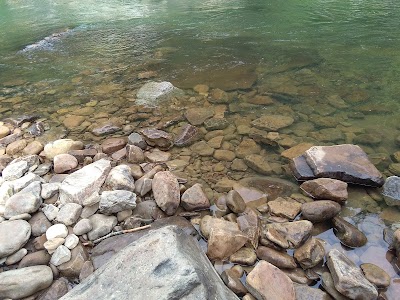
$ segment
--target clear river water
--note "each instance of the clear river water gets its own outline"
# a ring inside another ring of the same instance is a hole
[[[280,132],[288,138],[281,146],[286,148],[300,142],[323,144],[355,143],[363,148],[380,171],[387,175],[400,175],[400,163],[393,156],[400,148],[400,2],[391,0],[353,0],[345,1],[323,0],[282,1],[278,0],[158,0],[127,1],[119,0],[35,0],[0,0],[0,119],[20,114],[37,113],[48,120],[53,130],[48,139],[63,136],[98,142],[99,137],[90,133],[92,127],[108,120],[116,120],[135,105],[135,93],[148,77],[156,81],[169,81],[186,92],[187,97],[176,104],[160,104],[154,115],[155,119],[202,104],[193,88],[198,83],[225,90],[234,101],[227,106],[225,116],[237,126],[244,125],[260,115],[275,113],[292,115],[296,123]],[[355,250],[345,249],[357,264],[370,260],[385,269],[394,280],[388,292],[389,299],[399,291],[398,269],[382,238],[382,228],[400,220],[400,211],[378,200],[374,204],[363,202],[369,194],[364,189],[355,189],[349,194],[354,197],[343,214],[371,237],[367,245]],[[269,96],[273,103],[256,103],[247,100],[258,95]],[[64,122],[66,118],[77,115],[84,118],[73,126]],[[209,173],[209,165],[201,166],[201,160],[191,159],[193,166]],[[279,151],[270,149],[264,145],[264,152],[279,160]],[[333,239],[332,230],[319,235],[325,239]],[[225,162],[220,174],[229,174],[229,164]],[[292,180],[291,177],[277,171],[274,175]],[[148,114],[152,110],[138,109],[130,111]],[[130,118],[134,127],[138,125],[134,116]],[[239,136],[243,134],[233,130],[231,134]],[[211,186],[213,182],[205,180],[204,184]],[[233,136],[231,146],[236,146]]]

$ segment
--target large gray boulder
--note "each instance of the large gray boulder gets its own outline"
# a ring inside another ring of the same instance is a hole
[[[63,181],[59,190],[60,199],[61,203],[68,203],[73,202],[82,205],[85,199],[90,197],[94,194],[99,192],[100,188],[104,182],[111,168],[111,162],[104,159],[102,159],[88,165],[77,171],[67,176],[65,180]]]
[[[215,300],[220,299],[231,300],[238,300],[237,296],[225,286],[213,267],[198,245],[197,241],[187,235],[180,229],[174,226],[168,226],[160,229],[151,231],[146,235],[124,248],[110,260],[62,298],[64,300],[95,299],[99,300],[118,299],[144,299],[148,300],[191,299],[202,299]]]

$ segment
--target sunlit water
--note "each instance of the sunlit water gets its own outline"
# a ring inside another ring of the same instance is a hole
[[[280,111],[292,113],[300,125],[283,132],[299,138],[305,137],[300,124],[311,125],[307,120],[319,120],[311,127],[304,128],[304,132],[330,128],[347,128],[347,135],[338,138],[333,134],[332,140],[320,134],[313,135],[314,142],[329,144],[349,142],[353,136],[362,133],[371,134],[378,142],[364,141],[359,143],[375,160],[382,172],[388,172],[385,162],[399,147],[394,140],[399,137],[400,105],[400,1],[332,1],[257,0],[249,1],[200,0],[130,1],[44,1],[0,0],[0,93],[2,117],[35,112],[50,120],[55,127],[61,128],[62,109],[77,109],[93,99],[103,103],[101,107],[115,116],[120,108],[134,106],[134,92],[145,82],[137,79],[138,71],[157,71],[156,80],[169,80],[192,95],[193,85],[205,83],[213,87],[219,87],[211,74],[228,74],[237,67],[247,70],[243,76],[256,76],[252,87],[229,91],[241,96],[253,91],[272,95],[281,102]],[[381,203],[375,214],[364,213],[352,219],[361,226],[375,239],[374,243],[349,253],[358,257],[374,245],[386,246],[380,237],[384,222],[378,217],[385,205]],[[259,107],[229,113],[234,117],[235,113],[251,120],[263,113],[274,113],[276,107]],[[71,132],[70,136],[82,138],[89,141],[91,137],[83,132]],[[385,266],[393,277],[398,270],[392,267]],[[360,208],[355,208],[348,216],[356,215]],[[320,119],[331,118],[331,124],[326,124]],[[331,99],[339,99],[346,105],[339,105]],[[388,264],[383,253],[380,258],[383,264]],[[329,240],[330,231],[321,236]],[[193,107],[193,101],[186,104]]]

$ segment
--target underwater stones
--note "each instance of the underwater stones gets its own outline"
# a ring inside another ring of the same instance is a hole
[[[205,120],[212,117],[214,114],[214,110],[211,108],[201,108],[203,107],[197,108],[190,108],[186,110],[184,114],[186,118],[191,125],[196,126],[203,124]]]
[[[361,271],[349,258],[339,251],[335,249],[328,251],[327,258],[327,264],[332,275],[333,281],[336,289],[342,294],[346,296],[351,299],[369,299],[374,300],[378,298],[378,293],[376,289],[364,276]]]
[[[180,193],[179,184],[177,179],[171,172],[167,171],[162,171],[155,174],[152,183],[152,188],[155,200],[158,206],[168,215],[173,215],[178,207],[180,202]]]
[[[138,91],[136,95],[136,103],[148,106],[152,106],[156,105],[159,101],[165,101],[174,96],[178,95],[182,93],[182,91],[175,87],[174,87],[172,83],[164,81],[165,82],[155,82],[151,81],[143,85]]]
[[[166,150],[173,146],[173,136],[168,133],[164,131],[156,129],[150,128],[146,128],[141,131],[142,134],[147,144],[154,147],[154,146],[159,148],[162,150]]]
[[[115,133],[121,130],[121,127],[115,124],[111,123],[105,123],[107,124],[103,124],[95,125],[91,130],[91,132],[96,136],[103,136]]]
[[[57,155],[60,154],[68,153],[68,151],[75,150],[79,150],[83,149],[83,143],[79,141],[75,141],[71,139],[61,139],[50,143],[46,144],[44,148],[44,153],[47,158],[51,160]]]
[[[365,263],[360,265],[360,267],[368,281],[375,285],[378,288],[385,288],[389,286],[390,284],[391,279],[389,275],[383,270],[379,267],[373,264],[369,263]]]
[[[204,121],[204,127],[209,131],[217,130],[221,130],[227,128],[229,125],[230,124],[228,120],[224,118],[211,118]]]
[[[81,116],[71,115],[72,116],[67,116],[63,121],[64,126],[68,129],[71,129],[77,127],[82,124],[85,120],[85,117]]]
[[[292,159],[303,154],[304,152],[313,146],[315,145],[311,143],[300,143],[288,149],[284,150],[281,154],[281,156],[288,159]]]
[[[187,146],[191,144],[198,138],[199,134],[199,130],[194,126],[190,124],[187,124],[182,127],[180,132],[177,136],[174,142],[175,145],[179,147],[183,147]]]
[[[310,180],[305,182],[300,185],[300,188],[309,196],[316,199],[332,200],[337,202],[342,203],[346,201],[348,197],[347,188],[347,183],[342,181],[329,178],[317,178],[319,179]]]
[[[335,201],[327,200],[312,201],[314,202],[303,203],[301,207],[301,211],[303,218],[315,223],[321,222],[332,219],[335,216],[341,211],[341,205]]]
[[[237,157],[239,158],[243,158],[247,156],[248,155],[255,154],[259,154],[261,151],[261,147],[252,139],[245,139],[236,147],[235,152]]]
[[[246,281],[246,285],[251,294],[255,296],[259,300],[279,300],[283,299],[288,300],[296,300],[295,293],[293,283],[287,275],[283,272],[273,265],[265,261],[261,260],[257,264],[251,272],[247,276]]]
[[[265,115],[251,122],[252,126],[256,127],[258,129],[270,131],[277,131],[282,128],[288,127],[289,126],[294,122],[293,118],[289,116],[279,115]]]
[[[128,137],[128,143],[129,145],[133,145],[138,147],[142,149],[143,150],[145,150],[147,146],[147,144],[143,138],[139,133],[133,132],[135,133],[131,133]]]
[[[14,253],[20,249],[28,240],[31,234],[31,226],[27,221],[23,220],[15,220],[11,221],[4,221],[0,223],[0,259],[8,256]]]
[[[248,167],[261,174],[268,175],[272,174],[272,168],[267,160],[264,156],[256,154],[250,154],[245,157],[244,160],[245,163]]]
[[[341,218],[337,216],[332,219],[334,231],[335,234],[343,245],[351,248],[360,247],[367,243],[367,238],[358,228]]]
[[[392,206],[400,206],[400,177],[396,176],[391,176],[386,179],[386,180],[383,186],[383,189],[382,194],[387,205]]]

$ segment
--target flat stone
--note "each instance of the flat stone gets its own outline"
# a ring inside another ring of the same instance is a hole
[[[54,172],[60,174],[60,173],[64,173],[70,171],[74,169],[78,166],[78,161],[74,156],[64,153],[66,154],[59,154],[55,156],[53,160],[54,164]]]
[[[253,270],[247,275],[246,281],[246,285],[248,289],[257,299],[262,300],[296,300],[295,293],[293,284],[289,277],[283,272],[276,267],[269,263],[265,261],[261,260],[257,264]]]
[[[311,143],[299,143],[301,144],[297,144],[297,145],[285,150],[281,153],[281,156],[290,160],[295,158],[301,155],[307,150],[313,146],[315,145]]]
[[[259,154],[261,150],[261,147],[252,139],[245,139],[236,147],[235,152],[237,157],[240,158],[244,158],[248,155],[255,154]]]
[[[360,267],[363,272],[366,279],[378,288],[385,288],[389,286],[391,281],[390,277],[384,270],[377,266],[373,264],[369,263],[365,263],[360,265]]]
[[[46,232],[48,228],[52,226],[52,225],[43,212],[36,212],[32,217],[29,221],[28,221],[31,226],[32,230],[31,231],[32,235],[36,237],[41,235]]]
[[[64,203],[60,208],[56,218],[57,221],[66,225],[67,226],[73,225],[78,219],[80,217],[82,210],[82,206],[76,203]]]
[[[138,91],[136,95],[137,100],[136,101],[137,103],[149,106],[153,106],[157,104],[162,101],[167,101],[173,96],[181,93],[181,90],[175,87],[172,83],[164,81],[165,82],[157,82],[151,81],[143,85]]]
[[[213,109],[207,108],[198,107],[194,108],[191,108],[187,109],[184,115],[190,124],[196,126],[203,124],[206,119],[213,117],[214,113]]]
[[[257,259],[257,256],[254,250],[250,248],[245,247],[240,249],[229,257],[229,260],[231,263],[250,266],[254,265]]]
[[[208,215],[206,215],[201,219],[200,226],[200,230],[203,236],[208,240],[212,229],[216,228],[221,229],[228,229],[226,230],[233,229],[239,231],[239,227],[237,223],[230,222],[223,219],[215,218]]]
[[[217,149],[216,151],[215,149],[213,156],[216,160],[223,161],[233,161],[236,157],[235,153],[233,151],[227,150]]]
[[[42,265],[47,265],[50,261],[51,257],[49,253],[45,250],[41,250],[34,252],[30,253],[23,257],[18,266],[18,268],[22,268],[31,266]]]
[[[37,300],[50,300],[59,299],[63,296],[68,292],[68,282],[69,281],[64,278],[60,278],[56,280],[55,280],[47,290],[41,294]]]
[[[21,177],[28,171],[29,167],[28,163],[25,161],[20,161],[8,165],[2,172],[2,178],[5,180],[13,180],[17,179]]]
[[[111,154],[118,151],[119,150],[123,149],[126,146],[127,142],[125,138],[109,138],[105,140],[104,140],[101,146],[102,146],[102,151],[106,154]]]
[[[342,203],[346,201],[348,197],[347,187],[347,183],[339,180],[328,178],[317,178],[319,179],[310,180],[305,182],[300,185],[300,188],[309,196],[316,199],[332,200],[337,202]]]
[[[79,150],[83,149],[83,143],[79,141],[75,141],[70,139],[62,139],[46,144],[44,148],[44,153],[47,158],[51,160],[57,155],[60,154],[67,153],[72,150]]]
[[[308,220],[314,223],[323,222],[331,219],[337,215],[341,210],[341,205],[335,201],[327,200],[321,200],[305,203],[303,203],[301,207],[301,211],[303,218]]]
[[[358,145],[344,144],[343,145],[327,146],[314,146],[305,152],[307,162],[313,171],[316,177],[327,177],[340,180],[351,183],[381,187],[384,183],[383,176],[369,160],[364,151]]]
[[[229,125],[230,124],[228,120],[224,118],[211,118],[204,121],[204,126],[208,131],[217,130],[221,130],[227,128]]]
[[[342,253],[335,249],[333,249],[328,252],[327,257],[327,264],[332,275],[335,287],[340,293],[351,299],[377,299],[378,293],[376,289],[364,276],[360,269],[347,257]]]
[[[294,257],[303,269],[309,269],[315,266],[321,262],[324,258],[325,254],[325,250],[322,244],[318,239],[311,237],[301,246],[294,251]]]
[[[30,296],[34,294],[38,291],[42,290],[50,286],[53,280],[53,273],[50,267],[46,266],[32,266],[14,270],[12,270],[0,273],[0,297],[3,298],[19,299],[24,298]]]
[[[105,187],[114,190],[121,190],[134,191],[135,187],[134,182],[133,176],[132,178],[130,167],[126,165],[120,165],[115,167],[110,171],[110,172],[107,177],[104,184]]]
[[[294,176],[298,181],[302,181],[315,179],[315,176],[313,171],[308,164],[306,160],[305,155],[301,155],[292,159],[289,164],[290,169],[292,172]]]
[[[294,284],[295,292],[296,296],[296,300],[332,300],[332,298],[325,292],[319,289],[300,284]]]
[[[60,203],[67,203],[72,202],[82,204],[83,199],[87,198],[95,193],[98,193],[108,174],[111,168],[111,164],[109,160],[102,159],[88,165],[77,171],[67,176],[64,181],[63,181],[59,191],[60,195]]]
[[[90,222],[92,225],[92,230],[87,233],[88,234],[88,238],[92,241],[104,236],[112,231],[112,230],[117,223],[117,218],[114,216],[108,216],[101,214],[94,214],[93,216],[89,217]]]
[[[268,262],[272,264],[278,268],[291,269],[293,269],[297,267],[297,265],[293,257],[289,255],[285,252],[278,251],[269,247],[259,246],[257,249],[257,257],[261,260],[267,261]]]
[[[247,155],[244,159],[244,161],[248,167],[261,174],[268,175],[272,174],[272,168],[271,166],[265,157],[257,154],[250,154],[252,155]]]
[[[14,264],[18,262],[28,253],[27,249],[23,248],[13,254],[7,257],[6,261],[5,262],[6,265],[10,265]]]
[[[147,235],[138,240],[131,243],[112,258],[61,299],[66,300],[72,299],[77,300],[82,299],[110,299],[114,297],[121,299],[128,299],[134,293],[136,299],[165,300],[174,298],[179,299],[215,299],[238,300],[235,295],[225,287],[218,275],[195,241],[181,230],[175,227],[166,227],[161,229],[152,231]],[[172,269],[174,276],[170,276]],[[108,288],[113,285],[113,289]]]
[[[134,209],[136,206],[136,194],[130,191],[124,190],[115,190],[113,191],[106,191],[102,192],[100,199],[99,209],[100,213],[108,215],[114,214],[121,211],[129,209]]]
[[[265,115],[251,122],[252,126],[262,130],[273,131],[277,131],[282,128],[289,126],[294,122],[293,118],[289,116],[279,115]]]
[[[173,215],[178,207],[180,203],[180,193],[179,184],[177,179],[171,172],[167,171],[163,171],[155,174],[152,183],[152,188],[155,200],[158,206],[168,215]]]
[[[386,179],[386,180],[383,186],[383,189],[382,194],[387,205],[392,206],[400,206],[400,177],[396,176],[391,176]]]
[[[203,141],[200,141],[190,146],[191,151],[201,156],[212,156],[215,150],[215,149],[210,146],[207,142]]]
[[[195,184],[184,192],[181,197],[181,204],[183,208],[188,211],[192,211],[208,209],[210,207],[210,203],[208,198],[204,192],[202,188],[201,184]]]
[[[158,149],[153,149],[153,150],[145,152],[145,154],[144,155],[148,162],[156,163],[167,162],[171,157],[171,153],[162,151]]]
[[[268,202],[268,205],[270,213],[276,216],[287,218],[291,220],[292,220],[300,213],[302,205],[298,202],[290,198],[286,198],[278,197],[278,198],[272,201]]]
[[[200,135],[199,131],[196,126],[194,126],[190,124],[187,124],[182,127],[180,132],[177,135],[175,139],[174,144],[179,147],[183,147],[187,146],[191,144],[198,139]]]

